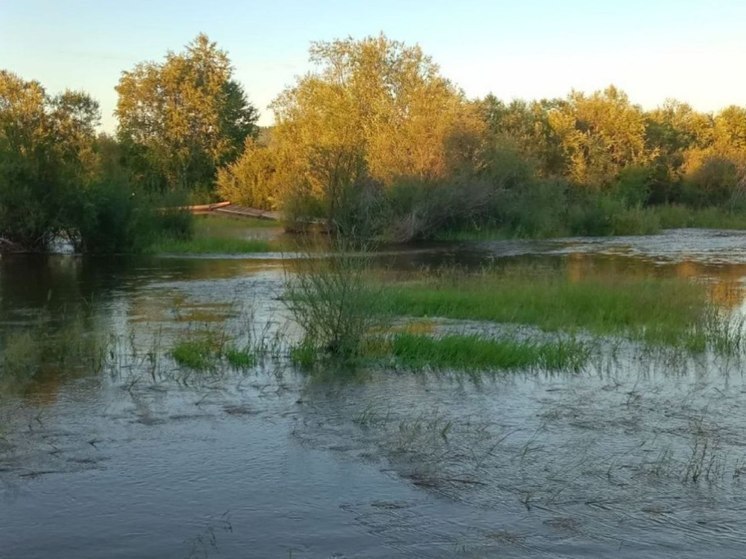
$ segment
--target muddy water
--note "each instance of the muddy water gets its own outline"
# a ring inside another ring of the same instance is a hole
[[[689,358],[622,345],[612,354],[600,356],[580,373],[467,375],[381,371],[341,380],[309,379],[283,364],[267,363],[252,370],[186,374],[161,354],[184,332],[219,324],[242,333],[249,311],[258,324],[283,324],[282,263],[278,258],[157,258],[128,261],[95,260],[61,257],[0,259],[0,338],[3,342],[22,331],[32,332],[38,348],[69,330],[111,334],[109,359],[98,374],[85,365],[46,368],[29,384],[5,383],[0,405],[0,557],[582,557],[741,557],[746,543],[746,383],[741,359]],[[746,236],[730,232],[674,231],[652,237],[456,244],[387,251],[381,258],[384,265],[405,268],[521,260],[564,269],[571,279],[598,269],[638,275],[671,275],[707,279],[713,298],[726,308],[741,312],[746,264]]]

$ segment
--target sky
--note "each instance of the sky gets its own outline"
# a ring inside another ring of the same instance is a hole
[[[441,68],[441,72],[473,98],[493,93],[502,99],[564,97],[573,89],[590,92],[613,84],[627,92],[631,100],[649,110],[669,98],[680,99],[703,111],[715,111],[731,104],[746,105],[746,32],[746,1],[742,0],[593,0],[317,0],[148,0],[0,0],[0,68],[42,83],[49,93],[82,88],[101,104],[103,131],[115,131],[116,85],[122,72],[143,61],[160,61],[168,51],[179,51],[202,31],[229,54],[236,76],[261,114],[259,124],[270,125],[274,118],[267,105],[299,76],[313,69],[308,60],[309,43],[348,37],[359,38],[384,32],[389,38],[420,45]]]

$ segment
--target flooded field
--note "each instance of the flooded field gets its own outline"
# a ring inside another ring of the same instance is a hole
[[[156,257],[128,260],[100,260],[66,256],[0,258],[0,336],[3,351],[31,355],[32,379],[0,372],[0,558],[175,557],[630,557],[741,557],[746,543],[746,383],[742,351],[689,353],[622,340],[602,340],[581,370],[466,373],[458,370],[416,371],[379,367],[348,374],[306,374],[282,359],[265,359],[247,367],[220,366],[199,372],[185,370],[168,354],[176,341],[194,332],[220,328],[243,340],[275,340],[277,332],[294,335],[282,296],[288,272],[280,254],[247,257]],[[383,250],[375,260],[382,268],[402,272],[444,267],[522,264],[551,267],[573,281],[596,272],[635,277],[684,278],[706,283],[709,297],[735,321],[742,317],[746,274],[746,235],[724,231],[680,230],[647,237],[463,243]],[[450,319],[433,321],[429,328],[442,332],[484,331],[517,336],[546,336],[533,327]]]

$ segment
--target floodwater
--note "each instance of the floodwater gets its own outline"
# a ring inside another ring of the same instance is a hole
[[[107,350],[101,369],[70,356],[63,366],[43,366],[32,382],[21,385],[0,376],[0,558],[189,557],[327,558],[332,557],[742,557],[746,542],[746,385],[742,358],[686,357],[629,346],[596,358],[581,372],[466,374],[378,371],[343,379],[309,377],[282,363],[268,362],[249,370],[185,374],[166,355],[171,343],[186,333],[216,324],[247,336],[249,314],[265,335],[283,325],[287,317],[279,297],[285,277],[280,258],[153,258],[130,260],[101,260],[64,255],[45,257],[0,257],[0,349],[25,332],[43,364],[57,342],[72,348],[81,336],[107,336]],[[688,277],[708,281],[713,300],[735,313],[743,312],[743,286],[746,275],[746,235],[735,232],[684,230],[645,237],[465,243],[384,251],[381,262],[400,269],[524,261],[558,267],[574,278],[598,269],[626,274]],[[442,328],[476,327],[451,321]]]

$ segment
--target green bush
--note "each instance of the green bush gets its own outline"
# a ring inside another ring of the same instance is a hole
[[[379,290],[372,286],[367,276],[370,264],[365,250],[354,254],[348,242],[340,241],[334,248],[333,253],[322,259],[310,251],[288,278],[286,285],[286,304],[294,319],[303,332],[303,340],[293,353],[295,360],[307,367],[313,360],[311,356],[331,358],[344,361],[353,361],[361,356],[364,338],[373,328],[383,323],[381,315],[373,310],[380,304]]]
[[[144,251],[155,241],[164,239],[184,241],[192,238],[194,227],[194,217],[187,211],[161,209],[173,203],[172,197],[148,196],[133,190],[128,182],[114,180],[110,182],[96,183],[86,191],[84,201],[77,210],[72,229],[72,236],[77,251],[100,254],[135,253]]]

